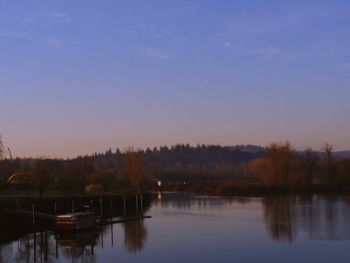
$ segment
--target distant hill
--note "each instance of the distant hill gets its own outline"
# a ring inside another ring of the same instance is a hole
[[[340,151],[334,152],[334,156],[339,157],[345,157],[343,158],[348,157],[350,157],[350,150],[343,150],[345,151]]]
[[[264,153],[266,151],[266,147],[255,145],[238,145],[234,146],[227,146],[224,148],[232,150],[238,150],[242,152],[251,153]]]
[[[342,151],[337,151],[333,152],[333,156],[335,157],[344,158],[350,158],[350,150],[346,150]],[[315,152],[319,158],[323,157],[324,155],[325,154],[321,151],[315,151]],[[303,151],[298,151],[296,152],[302,155],[305,152]]]

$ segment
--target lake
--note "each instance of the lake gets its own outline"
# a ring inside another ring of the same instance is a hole
[[[10,242],[0,244],[0,262],[165,262],[348,262],[350,258],[350,197],[326,197],[322,196],[300,197],[228,198],[201,196],[179,193],[155,193],[155,199],[146,214],[153,218],[120,224],[107,225],[99,230],[72,234],[56,235],[51,231],[32,233]]]

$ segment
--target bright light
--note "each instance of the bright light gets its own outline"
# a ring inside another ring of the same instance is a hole
[[[157,181],[158,188],[159,187],[161,187],[162,183],[161,181]]]

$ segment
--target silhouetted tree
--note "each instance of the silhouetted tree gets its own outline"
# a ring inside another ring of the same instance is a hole
[[[68,196],[71,196],[75,191],[80,190],[83,188],[78,184],[80,184],[78,175],[81,171],[80,172],[80,167],[76,161],[72,161],[74,162],[69,162],[65,163],[58,179],[58,183],[59,187],[65,191]]]
[[[87,185],[89,176],[90,175],[93,173],[94,169],[93,165],[92,165],[88,159],[84,159],[86,160],[82,160],[77,164],[79,168],[78,167],[79,172],[77,174],[77,185],[81,192],[85,193],[85,186]]]
[[[349,187],[350,185],[350,159],[348,158],[344,158],[338,161],[338,180],[341,185]]]
[[[0,133],[0,160],[2,160],[3,159],[5,154],[4,151],[4,146],[2,141],[2,137]]]
[[[5,181],[6,175],[6,167],[7,165],[5,161],[3,161],[3,159],[5,155],[4,148],[1,135],[0,133],[0,185]]]
[[[305,186],[309,188],[310,187],[312,186],[313,178],[315,171],[317,167],[317,156],[315,152],[310,148],[308,146],[304,152],[303,160],[302,161],[304,170],[303,174],[305,175],[305,179],[303,183],[305,183]]]
[[[292,148],[289,142],[278,144],[273,142],[267,149],[267,153],[265,158],[255,160],[251,163],[252,169],[261,179],[264,183],[272,185],[281,186],[285,187],[289,185],[291,181],[290,175],[291,175],[293,152]]]
[[[336,177],[335,179],[336,173],[336,164],[335,160],[333,156],[333,146],[327,143],[326,142],[323,148],[322,148],[324,155],[323,162],[322,160],[323,166],[323,170],[325,175],[326,183],[330,185],[334,185],[336,181]]]
[[[249,164],[250,168],[255,175],[261,180],[261,182],[268,184],[273,184],[274,180],[272,170],[272,166],[270,161],[269,161],[265,158],[260,158],[258,159],[252,160]]]
[[[35,161],[34,166],[32,172],[34,183],[36,186],[39,192],[40,198],[42,198],[44,193],[48,188],[49,187],[51,182],[52,182],[52,165],[51,160],[46,157],[41,157]]]
[[[116,173],[108,171],[105,169],[100,169],[96,171],[92,179],[93,183],[102,187],[102,189],[107,190],[112,190],[110,189],[114,186],[115,174]]]
[[[144,173],[144,168],[140,155],[140,153],[133,150],[133,148],[130,148],[124,153],[123,158],[123,170],[129,181],[129,183],[131,187],[134,192],[140,193],[140,186],[143,179]]]

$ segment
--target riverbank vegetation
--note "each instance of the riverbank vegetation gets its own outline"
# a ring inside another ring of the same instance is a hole
[[[124,152],[110,149],[104,153],[88,155],[70,159],[54,159],[43,156],[38,158],[6,158],[5,149],[0,139],[0,189],[2,194],[17,192],[30,194],[35,193],[40,197],[60,194],[68,196],[75,196],[99,193],[137,193],[148,190],[180,190],[215,194],[232,195],[236,194],[261,195],[276,193],[286,193],[295,192],[299,193],[342,192],[350,191],[350,158],[333,151],[333,147],[326,143],[323,148],[318,151],[308,148],[303,151],[296,151],[289,142],[273,143],[266,147],[247,145],[241,146],[225,147],[217,145],[203,145],[191,146],[187,144],[180,144],[169,147],[165,146],[142,150],[134,150],[130,148]]]

